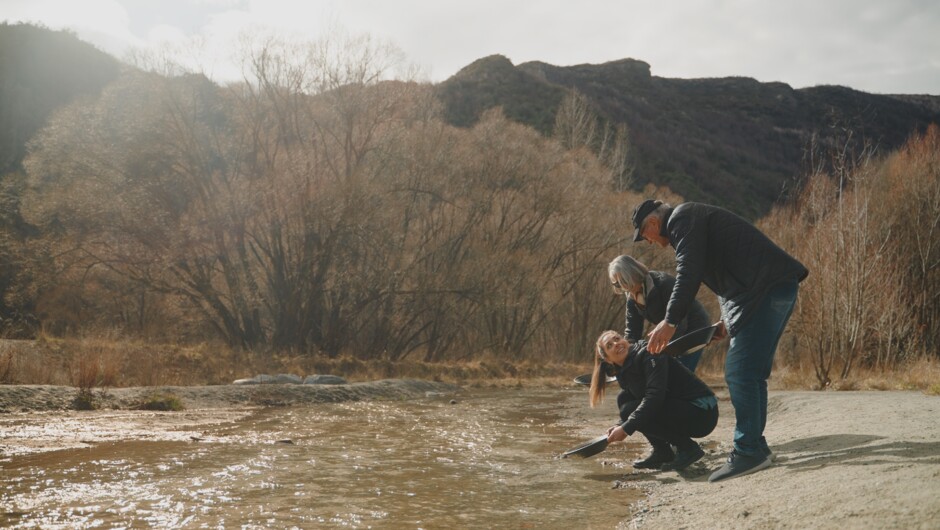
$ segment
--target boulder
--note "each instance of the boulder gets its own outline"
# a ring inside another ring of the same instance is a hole
[[[333,375],[313,374],[315,375],[309,375],[303,380],[303,384],[335,385],[342,384],[347,384],[347,382],[344,378]]]
[[[238,379],[233,382],[233,384],[238,385],[245,385],[264,384],[273,382],[273,377],[269,375],[265,374],[260,374],[250,378]]]
[[[252,378],[240,379],[234,381],[233,384],[238,385],[267,384],[302,384],[303,380],[299,376],[291,374],[278,374],[274,376],[263,374],[259,374]]]

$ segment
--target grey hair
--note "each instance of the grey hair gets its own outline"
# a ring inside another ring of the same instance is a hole
[[[672,207],[670,204],[663,202],[645,217],[642,223],[642,228],[648,223],[650,219],[655,218],[659,219],[661,222],[664,218],[667,210],[671,209]]]
[[[622,284],[626,286],[641,286],[645,284],[648,273],[648,268],[642,263],[628,255],[621,255],[610,262],[608,269],[608,275],[610,279],[622,280]]]

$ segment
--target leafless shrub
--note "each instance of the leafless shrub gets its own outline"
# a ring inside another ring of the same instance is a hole
[[[15,382],[15,368],[13,351],[5,349],[0,352],[0,384],[11,384]]]
[[[78,389],[80,393],[89,393],[100,384],[100,373],[99,356],[95,353],[87,351],[77,351],[72,359],[71,374],[72,385]]]
[[[791,330],[797,338],[797,355],[791,350],[783,355],[789,364],[804,356],[812,361],[818,386],[826,387],[837,381],[839,387],[853,387],[848,378],[857,367],[895,370],[910,359],[938,354],[930,330],[940,331],[937,291],[940,286],[940,276],[935,272],[940,261],[940,149],[940,135],[933,126],[922,136],[912,138],[906,147],[883,160],[867,155],[852,161],[843,152],[832,165],[834,173],[817,173],[808,178],[796,207],[777,210],[761,224],[778,242],[807,264],[811,274],[802,287]]]

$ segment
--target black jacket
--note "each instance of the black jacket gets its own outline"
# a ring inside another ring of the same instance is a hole
[[[652,287],[645,295],[645,305],[641,307],[632,298],[627,297],[625,317],[625,331],[624,335],[631,343],[635,343],[645,338],[644,332],[645,322],[650,322],[655,325],[662,321],[666,316],[666,311],[676,279],[669,274],[657,271],[649,271],[652,282]],[[685,318],[678,322],[674,336],[678,338],[687,333],[707,326],[711,323],[708,313],[700,302],[693,299]]]
[[[632,345],[630,353],[617,374],[617,379],[620,387],[642,401],[639,405],[622,425],[625,432],[631,435],[638,430],[642,431],[645,425],[660,413],[664,402],[667,398],[690,401],[700,398],[714,395],[709,387],[673,357],[664,355],[652,355],[646,349],[646,341],[641,341]]]
[[[723,318],[730,334],[734,336],[746,322],[771,288],[784,281],[802,281],[809,274],[806,267],[779,247],[764,234],[746,220],[722,208],[698,203],[683,203],[667,212],[663,224],[662,234],[668,238],[676,253],[677,271],[676,282],[667,308],[666,317],[669,322],[678,322],[687,314],[701,283],[705,283],[719,298]]]

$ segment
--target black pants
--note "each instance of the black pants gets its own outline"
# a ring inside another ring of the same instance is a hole
[[[665,442],[676,446],[681,450],[695,443],[690,438],[700,438],[708,435],[714,430],[718,419],[718,406],[707,410],[697,406],[689,401],[666,398],[659,413],[653,420],[638,430],[647,437],[654,449]],[[625,421],[642,402],[629,392],[621,392],[618,396],[618,405],[620,412],[621,421]]]

